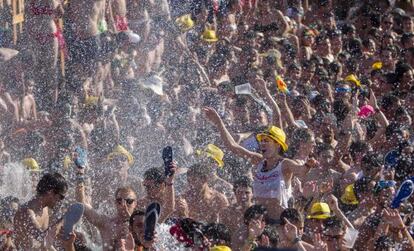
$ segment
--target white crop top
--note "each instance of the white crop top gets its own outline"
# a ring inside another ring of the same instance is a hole
[[[283,160],[278,163],[276,167],[269,171],[265,172],[262,171],[263,167],[264,161],[261,162],[254,173],[253,190],[254,197],[259,198],[271,198],[278,199],[282,207],[287,208],[288,206],[288,201],[292,196],[291,186],[287,187],[284,180],[283,176],[282,169]]]

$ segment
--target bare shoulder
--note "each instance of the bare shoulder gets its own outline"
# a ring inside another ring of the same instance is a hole
[[[214,204],[222,206],[228,206],[229,204],[229,203],[225,195],[216,191],[213,191],[212,198],[213,205]]]

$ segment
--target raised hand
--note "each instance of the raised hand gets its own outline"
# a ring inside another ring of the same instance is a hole
[[[309,158],[305,164],[305,166],[310,168],[314,168],[318,167],[320,163],[314,158]]]
[[[405,227],[405,225],[397,209],[384,209],[383,212],[382,219],[383,219],[385,223],[387,223],[390,227],[398,229],[404,229]]]
[[[171,175],[167,177],[166,178],[166,182],[167,186],[168,184],[172,184],[173,183],[175,178],[175,174],[178,168],[177,163],[174,161],[173,161],[170,168],[172,175]]]
[[[285,220],[285,225],[283,227],[283,232],[286,237],[287,237],[290,242],[293,242],[296,237],[297,239],[298,235],[298,230],[296,226],[290,222],[285,217],[284,222]]]
[[[326,199],[327,199],[327,204],[329,205],[330,209],[334,211],[339,210],[338,200],[333,194],[329,194],[331,195],[328,195]]]
[[[264,93],[268,91],[266,83],[261,77],[257,76],[256,76],[253,82],[251,83],[254,89],[261,93]]]
[[[221,119],[217,112],[214,108],[209,107],[205,107],[204,106],[203,111],[207,119],[214,124],[217,124],[221,122]]]
[[[323,241],[321,237],[321,234],[317,233],[316,232],[313,236],[314,251],[326,251],[328,250],[326,242]]]
[[[370,91],[369,104],[375,109],[379,109],[379,108],[376,97],[373,91]]]
[[[265,227],[265,223],[262,220],[258,219],[256,220],[251,220],[248,226],[249,232],[249,238],[255,238],[259,236],[263,233]]]
[[[61,238],[64,250],[74,250],[74,243],[76,239],[76,234],[73,232],[72,231],[69,235],[69,239],[65,240],[66,239]]]
[[[315,181],[311,181],[303,184],[303,196],[306,198],[316,197],[318,193],[318,187]]]

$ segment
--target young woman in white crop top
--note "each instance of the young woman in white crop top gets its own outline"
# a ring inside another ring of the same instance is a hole
[[[312,158],[303,163],[299,163],[296,161],[282,157],[283,152],[287,151],[286,136],[282,129],[272,125],[269,130],[257,135],[257,139],[260,143],[260,149],[261,153],[252,152],[237,144],[226,128],[223,122],[215,110],[211,108],[203,108],[207,117],[219,130],[222,138],[227,148],[237,155],[249,160],[249,161],[257,167],[253,171],[253,176],[254,180],[253,187],[254,198],[256,204],[260,204],[266,207],[268,211],[268,216],[274,219],[279,219],[280,214],[287,206],[287,202],[291,196],[291,181],[294,176],[302,177],[308,172],[310,168],[317,166],[316,160]]]

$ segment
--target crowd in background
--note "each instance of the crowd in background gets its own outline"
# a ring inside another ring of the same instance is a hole
[[[32,184],[30,198],[18,198],[12,194],[2,199],[0,206],[0,250],[86,250],[94,245],[110,250],[251,250],[259,247],[288,248],[303,250],[414,250],[413,194],[414,188],[414,141],[412,120],[414,115],[414,7],[413,1],[371,0],[361,1],[319,0],[25,0],[23,29],[18,43],[13,45],[10,25],[5,24],[10,17],[10,2],[3,3],[0,15],[0,183],[16,164],[24,166]],[[161,235],[150,241],[144,239],[145,208],[154,201],[162,205],[159,222],[170,226],[169,233],[177,243],[175,249],[160,246]],[[59,235],[60,218],[68,206],[78,201],[85,206],[83,221],[68,240]],[[165,146],[173,146],[173,175],[166,176],[161,152]],[[86,164],[77,164],[82,157]]]

